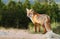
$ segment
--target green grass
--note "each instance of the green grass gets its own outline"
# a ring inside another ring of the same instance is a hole
[[[56,22],[55,24],[55,22],[51,24],[52,29],[55,33],[60,34],[60,23]]]

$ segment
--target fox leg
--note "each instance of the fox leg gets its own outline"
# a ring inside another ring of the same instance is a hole
[[[35,32],[37,32],[37,23],[34,24],[35,28]]]
[[[40,31],[40,25],[39,27],[39,33]]]
[[[38,30],[40,33],[40,24],[38,24]]]
[[[44,24],[43,26],[44,31],[43,33],[44,35],[47,31]]]
[[[44,33],[46,33],[47,32],[45,27],[44,29]]]
[[[45,27],[47,31],[51,31],[51,28],[50,23],[45,23]]]

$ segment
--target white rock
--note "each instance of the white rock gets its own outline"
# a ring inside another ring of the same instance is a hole
[[[60,35],[56,34],[52,31],[50,31],[48,32],[44,35],[47,39],[60,39]]]

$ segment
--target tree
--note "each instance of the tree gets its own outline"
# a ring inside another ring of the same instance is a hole
[[[46,13],[45,9],[46,11],[45,6],[45,5],[40,3],[40,2],[36,0],[35,2],[34,0],[34,3],[32,7],[35,11],[41,14],[45,14]]]
[[[3,9],[2,8],[6,5],[0,0],[0,26],[2,23],[1,24],[2,20],[2,15]]]
[[[18,3],[17,1],[16,7],[16,11],[18,12],[15,13],[16,17],[16,20],[17,28],[21,28],[22,27],[22,23],[21,23],[23,16],[22,5],[23,4],[19,1]]]
[[[22,14],[23,12],[23,17],[25,18],[21,19],[25,21],[23,21],[24,27],[28,28],[28,25],[30,21],[27,16],[26,13],[26,8],[29,8],[30,10],[31,6],[30,1],[29,0],[25,0],[24,4],[23,2],[22,12],[23,10]]]
[[[2,22],[3,20],[2,25],[5,27],[9,26],[7,27],[13,27],[14,23],[15,25],[15,20],[13,19],[15,19],[14,15],[15,9],[15,2],[11,1],[7,4],[9,5],[6,5],[3,7],[3,11],[2,16],[3,14],[2,18]]]
[[[25,0],[24,4],[23,2],[23,7],[26,8],[30,8],[31,5],[29,0]]]
[[[51,11],[50,9],[51,13],[51,16],[52,22],[56,22],[54,23],[58,22],[59,18],[59,9],[58,4],[55,3],[55,1],[52,1],[51,6]]]

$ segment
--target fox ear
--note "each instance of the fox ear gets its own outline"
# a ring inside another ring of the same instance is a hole
[[[30,9],[26,8],[27,11]]]

